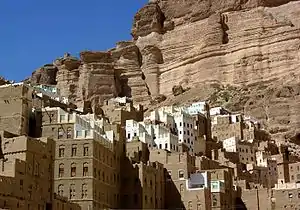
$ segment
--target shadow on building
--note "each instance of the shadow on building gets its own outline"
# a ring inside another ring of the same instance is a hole
[[[184,203],[183,204],[181,195],[172,179],[167,179],[165,188],[166,192],[166,203],[165,205],[166,209],[179,210],[185,210],[186,209]],[[165,169],[165,176],[168,177],[169,175],[167,171]]]

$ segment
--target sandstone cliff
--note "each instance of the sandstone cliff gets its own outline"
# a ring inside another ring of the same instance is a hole
[[[159,94],[165,94],[169,99],[163,104],[186,103],[196,98],[200,100],[209,99],[216,105],[224,105],[230,108],[250,114],[263,121],[264,125],[275,137],[285,140],[298,135],[300,122],[299,116],[300,102],[299,90],[300,80],[300,1],[290,1],[286,0],[276,1],[256,0],[240,1],[236,0],[224,1],[204,1],[192,0],[188,1],[158,0],[141,9],[135,17],[132,33],[137,45],[142,53],[151,47],[157,49],[155,54],[162,58],[162,62],[157,62],[155,71],[158,76],[152,82],[158,84]],[[180,85],[185,89],[192,88],[181,96],[175,97],[171,96],[174,85]],[[149,68],[147,64],[142,63],[145,69]],[[216,88],[215,83],[224,88]],[[215,99],[224,97],[220,102]],[[227,91],[226,86],[232,87]]]
[[[167,97],[166,105],[176,102],[181,103],[187,103],[194,99],[209,99],[216,105],[221,104],[240,111],[253,115],[264,122],[265,126],[276,137],[283,139],[297,136],[300,120],[299,116],[300,52],[300,1],[280,0],[184,0],[152,0],[135,15],[132,30],[133,41],[127,42],[119,42],[115,48],[107,52],[83,52],[80,59],[75,59],[68,56],[55,61],[51,72],[39,71],[33,75],[32,80],[37,82],[54,83],[53,77],[61,91],[80,106],[85,101],[91,101],[94,105],[102,103],[104,99],[117,96],[125,96],[132,97],[134,101],[148,106],[151,100],[156,99],[160,102]],[[172,91],[175,86],[187,91],[182,95],[174,97]],[[56,76],[49,78],[57,68]]]

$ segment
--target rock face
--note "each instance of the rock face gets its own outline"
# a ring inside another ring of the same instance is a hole
[[[155,64],[155,75],[159,76],[149,82],[145,71],[147,84],[160,84],[156,88],[158,94],[163,94],[169,98],[173,98],[173,87],[183,86],[185,90],[191,87],[191,90],[170,100],[165,100],[164,105],[177,104],[191,102],[190,99],[204,100],[205,99],[222,98],[222,101],[211,100],[213,104],[226,106],[237,111],[243,111],[261,120],[274,137],[284,140],[298,137],[300,121],[299,115],[300,101],[298,90],[300,79],[300,1],[281,0],[277,1],[265,0],[250,0],[246,1],[234,0],[225,1],[171,0],[157,0],[144,8],[138,13],[137,17],[141,16],[145,25],[138,27],[151,29],[151,17],[144,14],[153,14],[156,18],[158,13],[152,13],[155,4],[159,5],[161,16],[165,18],[162,30],[146,30],[142,33],[136,32],[140,37],[134,37],[137,45],[143,54],[147,55],[147,46],[155,47],[163,59]],[[198,89],[200,84],[212,84],[217,83],[225,87],[229,84],[232,88],[223,90],[215,87],[209,87],[213,89],[203,96],[203,89]],[[153,62],[149,63],[147,59],[143,59],[142,69],[153,69]],[[135,23],[132,28],[138,30]]]
[[[229,84],[247,84],[278,78],[294,76],[299,78],[299,72],[295,67],[299,65],[300,29],[299,19],[300,5],[300,1],[292,2],[276,7],[269,8],[265,7],[256,7],[250,10],[240,11],[241,7],[230,6],[232,11],[237,7],[237,11],[209,14],[215,11],[223,10],[217,8],[209,7],[211,11],[206,13],[208,17],[202,16],[199,20],[194,21],[178,14],[175,17],[168,15],[168,9],[177,8],[175,3],[172,1],[161,1],[162,11],[166,11],[166,19],[175,22],[175,28],[162,34],[157,33],[156,31],[139,37],[136,42],[142,52],[150,44],[160,50],[164,62],[158,65],[159,85],[160,94],[171,95],[173,86],[187,80],[191,88],[200,82],[217,80]],[[199,3],[195,3],[190,9],[195,8],[204,9]],[[226,2],[223,6],[236,1],[223,1]],[[194,1],[173,1],[175,2],[190,2]],[[148,67],[143,64],[143,69]],[[252,3],[249,0],[246,5]],[[213,4],[222,7],[218,3]],[[179,8],[190,8],[182,6]],[[267,2],[261,2],[267,5]]]
[[[75,101],[77,97],[78,88],[79,74],[79,70],[81,63],[79,59],[69,56],[71,55],[66,54],[63,58],[60,58],[54,61],[54,64],[58,70],[57,73],[56,78],[57,84],[57,88],[59,88],[62,96],[68,97],[71,101]]]
[[[34,72],[33,72],[31,77],[30,82],[34,84],[43,84],[56,85],[56,76],[58,69],[52,64],[47,64],[42,67]]]
[[[140,103],[145,105],[150,103],[150,93],[147,86],[144,75],[141,69],[142,60],[142,56],[138,47],[132,42],[119,42],[116,48],[111,51],[112,56],[114,61],[114,66],[116,73],[116,84],[120,84],[120,90],[119,96],[124,96],[131,97],[135,102]]]
[[[138,47],[132,42],[119,42],[116,48],[106,52],[99,52],[85,51],[80,53],[80,59],[75,58],[66,53],[64,57],[56,59],[51,67],[45,70],[44,67],[33,73],[31,78],[31,82],[37,84],[41,84],[56,85],[60,90],[61,95],[67,98],[79,107],[83,107],[86,104],[90,104],[91,107],[95,107],[102,104],[107,99],[119,96],[124,96],[131,97],[134,101],[146,105],[151,103],[151,94],[148,89],[144,74],[141,68],[142,62],[142,56]]]
[[[80,54],[81,59],[83,63],[81,67],[80,66],[77,100],[77,105],[82,106],[84,101],[90,101],[93,108],[97,104],[102,104],[105,100],[113,97],[117,95],[117,92],[115,84],[114,68],[113,67],[111,54],[108,52],[91,52],[87,51]]]

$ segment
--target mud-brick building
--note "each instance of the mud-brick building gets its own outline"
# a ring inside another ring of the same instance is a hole
[[[122,185],[121,189],[122,199],[122,209],[165,209],[165,171],[162,163],[156,162],[149,162],[149,153],[147,145],[148,144],[138,141],[127,142],[127,154],[122,164],[121,171],[126,171],[126,173],[122,173]]]
[[[115,140],[117,136],[113,130],[104,131],[107,124],[106,119],[101,118],[94,114],[88,114],[84,115],[73,112],[57,107],[47,107],[42,109],[43,136],[51,136],[55,141],[56,145],[54,165],[54,192],[61,196],[66,197],[73,202],[79,204],[84,209],[92,209],[119,208],[120,202],[120,163],[122,152],[120,142]]]

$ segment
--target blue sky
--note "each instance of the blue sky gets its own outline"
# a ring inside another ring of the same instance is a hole
[[[73,55],[78,56],[78,53],[83,50],[105,50],[114,47],[116,42],[123,40],[131,40],[130,32],[134,15],[149,0],[45,0],[0,0],[0,25],[1,29],[0,38],[0,75],[8,79],[18,81],[30,76],[32,72],[46,63],[50,63],[56,58],[63,55],[65,52],[69,52]]]

